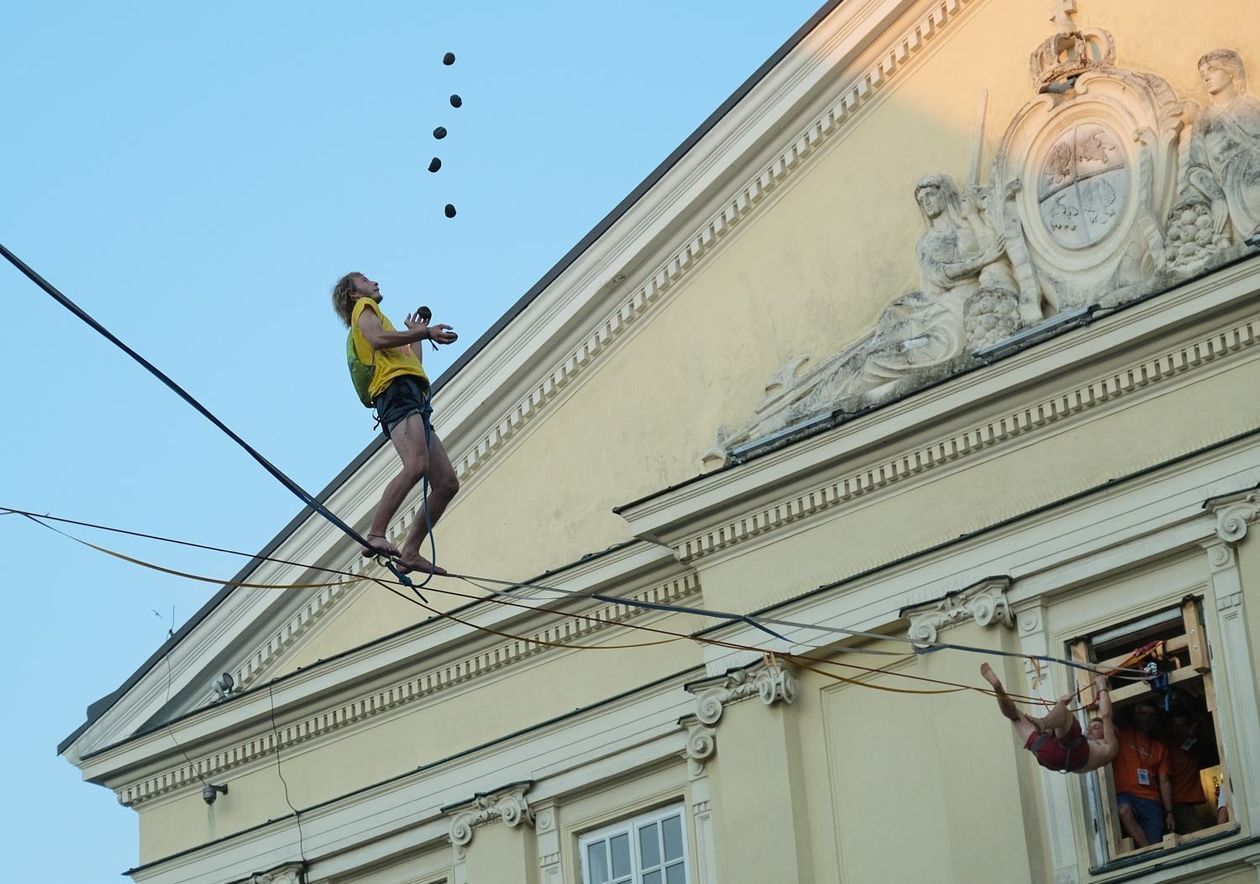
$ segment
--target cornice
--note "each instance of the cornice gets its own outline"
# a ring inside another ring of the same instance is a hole
[[[784,74],[787,83],[752,113],[765,117],[782,98],[780,92],[803,91],[802,80],[819,82],[831,77],[844,84],[829,103],[778,145],[754,172],[726,191],[717,208],[698,225],[676,238],[675,248],[647,271],[637,274],[629,283],[629,291],[593,322],[578,340],[474,439],[456,443],[453,462],[462,481],[470,478],[487,466],[512,439],[530,427],[575,380],[601,361],[621,338],[702,265],[718,245],[766,204],[767,196],[805,170],[819,150],[850,125],[878,94],[912,65],[928,44],[938,40],[968,9],[980,5],[979,0],[934,0],[910,26],[892,36],[879,33],[867,44],[863,27],[878,27],[911,3],[869,2],[855,15],[864,15],[862,27],[851,22],[836,28],[823,45],[812,45],[807,57],[796,60],[801,69]],[[627,257],[610,262],[610,270],[587,275],[588,299],[599,302],[625,286]],[[718,167],[731,162],[725,154],[743,145],[749,123],[735,124],[724,137],[734,142],[711,148],[705,166]],[[837,73],[823,65],[842,66],[877,44],[881,47],[866,67]],[[844,3],[833,16],[850,16],[853,3]],[[662,197],[668,202],[680,202],[676,193]]]
[[[316,591],[305,601],[247,657],[235,666],[233,676],[237,690],[246,690],[258,682],[274,663],[281,659],[320,623],[326,620],[328,613],[340,604],[343,599],[357,596],[364,587],[363,581],[351,579]]]
[[[540,642],[574,644],[610,628],[654,613],[642,608],[619,603],[599,606],[585,613],[582,619],[568,618],[535,630],[521,638],[500,642],[351,698],[304,715],[279,727],[275,733],[269,728],[210,752],[185,758],[180,752],[180,763],[115,788],[119,803],[134,807],[184,788],[198,787],[203,777],[217,777],[242,767],[255,765],[272,757],[277,750],[286,753],[298,745],[305,745],[416,704],[430,702],[435,696],[490,676],[507,668],[559,650]],[[699,579],[689,574],[632,594],[633,599],[654,603],[674,603],[699,593]]]
[[[382,859],[434,848],[449,841],[451,817],[441,812],[475,791],[495,786],[513,777],[538,780],[527,796],[541,829],[546,808],[559,797],[589,789],[589,784],[622,777],[675,760],[684,743],[675,721],[691,704],[681,685],[696,674],[694,668],[643,686],[609,701],[601,702],[381,782],[367,785],[301,811],[301,824],[312,880],[356,881],[378,868]],[[295,819],[289,815],[153,861],[127,873],[138,881],[183,881],[192,884],[211,884],[236,879],[292,859],[297,838]]]
[[[607,356],[628,331],[664,302],[730,233],[768,204],[767,196],[804,170],[811,159],[936,41],[981,0],[847,0],[813,31],[826,36],[793,50],[630,210],[485,348],[476,361],[449,379],[437,396],[437,421],[462,481],[473,479],[556,403],[559,396]],[[220,614],[170,652],[170,683],[183,692],[206,660],[223,656],[235,636],[280,602],[237,590],[215,613]],[[721,174],[751,152],[768,153],[765,144],[784,113],[811,94],[838,90],[824,108],[772,148],[754,172],[733,185],[723,184],[717,208],[687,230],[668,235],[675,247],[646,270],[626,273],[670,227],[680,228],[708,190],[720,184]],[[150,678],[116,703],[67,749],[73,760],[125,738],[138,721],[150,720],[166,706],[167,681]],[[351,524],[363,524],[392,468],[393,453],[384,445],[327,501]],[[278,645],[289,647],[335,606],[318,602],[313,610],[295,612],[260,642],[259,657],[240,666],[241,684],[253,683],[277,659]],[[298,527],[274,556],[313,562],[334,547],[345,551],[350,570],[361,573],[357,552],[314,515]],[[527,388],[504,406],[484,391],[510,389],[521,377],[530,377]],[[398,536],[418,514],[413,498],[390,526],[391,536]],[[883,29],[917,5],[926,10],[905,29],[889,34]],[[559,358],[547,359],[547,348],[577,335]],[[302,578],[277,565],[273,582],[298,582]],[[212,695],[199,687],[181,708],[193,708]],[[609,308],[600,307],[628,285],[630,289]],[[874,60],[860,67],[855,60],[875,52]],[[268,571],[266,562],[252,577]]]
[[[817,648],[820,642],[841,644],[844,636],[821,631],[830,628],[880,633],[905,623],[906,612],[939,602],[943,592],[955,595],[976,584],[977,574],[1007,573],[1013,582],[1005,596],[1012,612],[1025,612],[1034,601],[1072,592],[1164,559],[1177,551],[1189,552],[1209,543],[1230,553],[1215,533],[1217,519],[1203,508],[1204,495],[1260,483],[1260,435],[1254,433],[1117,482],[1110,482],[969,536],[785,601],[758,613],[815,625],[818,629],[777,626],[790,641]],[[729,624],[714,633],[733,645],[758,643],[765,635],[745,624]],[[708,645],[705,652],[707,671],[719,672],[747,655]]]
[[[668,544],[681,562],[690,564],[845,507],[863,505],[881,493],[962,466],[1078,422],[1091,420],[1141,398],[1156,395],[1241,361],[1260,357],[1258,322],[1241,318],[1120,367],[1098,372],[1091,378],[855,469],[835,473],[835,467],[869,450],[887,449],[890,441],[993,398],[1015,395],[1032,384],[1096,362],[1132,341],[1147,341],[1163,330],[1150,316],[1116,316],[1119,334],[1082,335],[1074,344],[1062,343],[1033,377],[1020,370],[1037,357],[1031,353],[971,373],[909,402],[898,403],[777,452],[719,472],[619,510],[636,535]],[[1148,313],[1168,312],[1170,328],[1187,319],[1178,308],[1219,294],[1218,305],[1200,304],[1195,313],[1256,300],[1256,261],[1248,263],[1248,274],[1231,273],[1218,280],[1200,281],[1168,295],[1165,304],[1145,304]],[[766,489],[797,485],[793,492],[765,501]],[[826,481],[803,484],[811,475],[832,473]],[[739,500],[764,500],[750,507]]]

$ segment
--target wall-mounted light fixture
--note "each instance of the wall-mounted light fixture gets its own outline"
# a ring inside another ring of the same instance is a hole
[[[204,802],[208,805],[214,804],[219,794],[228,794],[228,786],[225,784],[220,785],[207,782],[203,784],[202,795]]]

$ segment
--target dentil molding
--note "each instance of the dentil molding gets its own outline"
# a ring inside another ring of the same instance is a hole
[[[987,578],[939,601],[904,611],[910,621],[908,636],[916,642],[927,644],[936,642],[940,631],[947,627],[969,620],[981,626],[1001,625],[1010,628],[1016,627],[1015,618],[1006,596],[1012,581],[1008,575]]]
[[[436,695],[542,655],[556,653],[556,643],[571,644],[650,614],[644,607],[618,602],[600,606],[577,618],[565,618],[523,636],[499,643],[429,668],[390,685],[316,711],[277,729],[259,732],[197,758],[182,757],[175,766],[115,789],[119,802],[125,806],[135,806],[185,788],[199,787],[204,779],[262,761],[277,752],[326,737],[381,715],[393,714],[402,707],[430,701]],[[694,575],[685,575],[629,595],[632,600],[670,605],[699,592],[699,579]]]
[[[1227,362],[1256,357],[1256,346],[1260,341],[1260,322],[1243,320],[1081,383],[1011,411],[1005,411],[986,420],[826,482],[671,541],[677,560],[689,564],[827,513],[859,499],[868,500],[873,495],[1008,446],[1024,444],[1036,434],[1052,432],[1124,400],[1156,394],[1159,389],[1186,382],[1187,376],[1213,370]],[[697,493],[698,486],[683,493]],[[633,522],[636,517],[623,512]]]

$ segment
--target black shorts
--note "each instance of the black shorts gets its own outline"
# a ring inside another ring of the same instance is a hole
[[[404,375],[393,380],[386,387],[373,401],[377,416],[385,435],[389,439],[391,430],[412,414],[423,414],[428,392],[428,385],[426,379],[413,375]]]

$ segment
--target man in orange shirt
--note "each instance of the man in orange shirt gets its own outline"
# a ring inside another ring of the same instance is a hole
[[[1205,828],[1206,824],[1199,814],[1199,807],[1207,801],[1202,787],[1199,762],[1192,753],[1199,745],[1196,722],[1183,711],[1174,712],[1169,721],[1169,768],[1176,832],[1185,835]]]
[[[1134,728],[1118,730],[1119,749],[1113,763],[1118,815],[1124,832],[1140,848],[1162,840],[1164,833],[1174,831],[1173,803],[1167,747],[1153,736],[1157,713],[1156,707],[1150,701],[1142,701],[1134,709]]]

